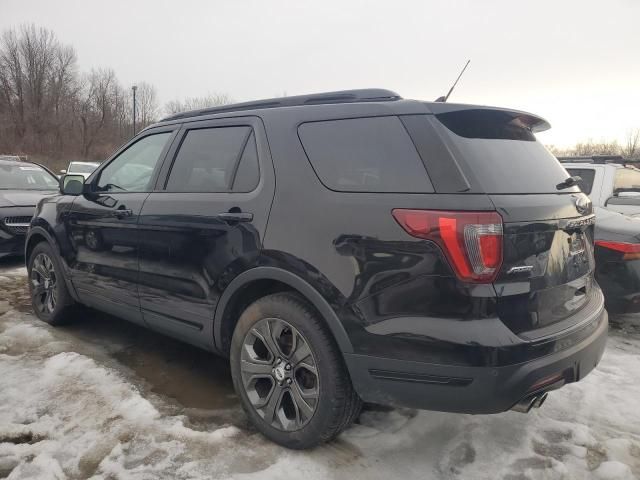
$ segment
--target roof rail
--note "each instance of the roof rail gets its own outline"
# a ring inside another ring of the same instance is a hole
[[[400,95],[392,91],[384,89],[357,89],[355,90],[347,90],[305,95],[283,97],[239,103],[184,112],[165,117],[160,121],[167,121],[212,114],[248,110],[307,105],[330,104],[360,102],[391,101],[402,99]]]
[[[623,164],[627,162],[621,155],[591,155],[589,156],[561,156],[556,158],[562,163],[591,163],[596,164],[617,163],[621,163]]]

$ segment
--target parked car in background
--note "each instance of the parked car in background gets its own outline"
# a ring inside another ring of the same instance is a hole
[[[67,320],[75,303],[97,308],[230,358],[234,386],[251,421],[267,437],[290,448],[308,448],[335,437],[357,418],[362,401],[407,407],[470,413],[526,412],[544,402],[548,391],[582,379],[598,364],[605,347],[608,323],[601,290],[593,279],[593,216],[589,199],[570,181],[562,165],[536,140],[534,133],[549,128],[548,122],[532,114],[498,108],[405,100],[389,90],[355,90],[251,102],[177,114],[145,129],[100,166],[88,180],[74,174],[62,177],[62,195],[42,201],[31,224],[26,252],[34,311],[44,321],[55,325]]]
[[[570,175],[581,176],[580,187],[592,200],[596,217],[595,240],[596,278],[604,291],[607,307],[610,311],[620,313],[640,312],[640,170],[635,165],[627,163],[619,156],[591,156],[587,157],[559,157]]]
[[[17,160],[0,158],[0,257],[12,255],[23,255],[25,238],[32,217],[39,200],[47,196],[57,193],[59,187],[58,178],[50,171],[41,165]]]
[[[20,156],[16,155],[12,155],[0,154],[0,160],[5,160],[20,161],[22,160]]]
[[[66,170],[61,170],[60,173],[63,174],[77,175],[77,174],[81,175],[85,178],[88,178],[89,176],[100,164],[99,162],[86,162],[75,161],[71,162]]]

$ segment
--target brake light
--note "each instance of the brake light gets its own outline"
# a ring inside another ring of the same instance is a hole
[[[640,244],[636,243],[617,242],[607,241],[597,241],[594,243],[598,246],[621,253],[623,253],[623,260],[633,260],[640,259]]]
[[[466,282],[483,283],[489,283],[494,280],[502,263],[502,238],[503,234],[502,219],[497,212],[440,211],[430,210],[393,209],[392,213],[393,217],[406,232],[415,237],[427,239],[437,243],[442,249],[459,279]]]

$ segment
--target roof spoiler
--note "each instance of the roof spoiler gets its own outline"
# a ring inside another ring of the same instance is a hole
[[[512,117],[524,126],[534,133],[545,131],[551,128],[550,123],[545,119],[539,116],[523,111],[494,107],[463,104],[453,104],[441,102],[425,102],[431,112],[436,115],[451,112],[467,110],[473,111],[483,110],[500,112]]]

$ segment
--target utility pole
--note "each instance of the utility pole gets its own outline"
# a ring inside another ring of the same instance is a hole
[[[133,136],[137,135],[136,134],[136,94],[137,86],[133,84],[132,88],[133,98]]]

